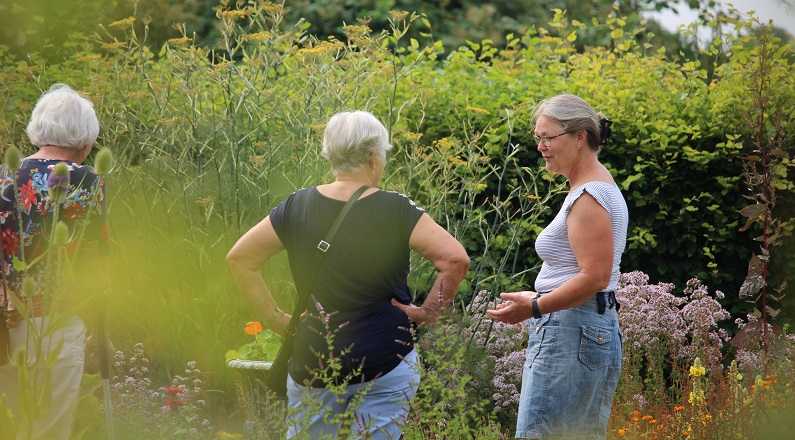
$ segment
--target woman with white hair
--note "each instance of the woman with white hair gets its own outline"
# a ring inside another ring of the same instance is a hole
[[[410,400],[416,393],[420,381],[410,323],[433,323],[445,305],[451,302],[468,268],[469,258],[460,243],[406,196],[378,188],[385,167],[387,151],[391,149],[386,129],[371,113],[357,111],[338,113],[329,120],[324,132],[322,154],[329,162],[335,177],[333,182],[297,191],[275,207],[267,217],[241,237],[228,254],[227,260],[238,286],[258,307],[268,326],[277,333],[285,333],[291,316],[278,309],[260,273],[264,262],[283,249],[287,250],[292,274],[299,292],[312,293],[313,301],[297,326],[287,382],[287,397],[290,409],[288,439],[300,435],[316,438],[326,435],[335,438],[340,427],[340,414],[354,413],[350,428],[357,436],[375,439],[397,439],[408,414]],[[439,272],[433,286],[422,306],[412,306],[407,281],[410,248],[431,261]],[[330,243],[322,241],[348,201],[355,198]],[[330,383],[348,385],[342,396],[324,387]],[[327,377],[330,357],[339,360],[339,367],[332,377]],[[318,264],[318,248],[326,254]],[[319,406],[320,411],[312,412],[313,405]]]
[[[84,322],[66,306],[70,300],[59,296],[63,291],[59,286],[49,284],[55,280],[46,253],[55,252],[52,233],[55,211],[71,232],[86,225],[80,248],[84,250],[91,242],[101,240],[103,220],[99,205],[103,203],[102,180],[90,167],[81,165],[91,151],[99,132],[99,123],[91,102],[66,85],[56,84],[39,98],[26,130],[31,143],[39,149],[19,163],[8,163],[1,176],[0,193],[0,241],[2,251],[0,261],[0,306],[10,336],[8,349],[11,361],[0,368],[0,394],[5,394],[5,402],[19,422],[17,438],[50,439],[69,439],[79,396],[79,389],[83,371],[86,333]],[[25,391],[21,387],[40,386],[48,382],[46,402],[40,402],[39,414],[33,414],[32,432],[28,432],[21,410]],[[26,365],[33,365],[29,384],[18,384],[17,357],[24,349],[27,353]],[[18,267],[29,266],[24,272],[18,272]],[[49,375],[48,379],[33,372]]]
[[[529,340],[523,372],[516,433],[517,438],[543,439],[552,438],[605,438],[612,400],[619,379],[622,363],[622,340],[618,322],[618,304],[615,298],[621,257],[625,247],[628,219],[628,211],[624,198],[606,167],[599,162],[598,154],[609,135],[609,121],[575,95],[558,95],[543,101],[534,113],[536,145],[549,171],[567,177],[570,190],[555,218],[536,238],[535,248],[543,263],[535,282],[535,290],[500,294],[504,301],[488,312],[493,319],[508,323],[528,322]]]

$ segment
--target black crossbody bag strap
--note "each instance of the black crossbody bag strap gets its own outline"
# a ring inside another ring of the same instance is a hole
[[[328,251],[331,247],[336,234],[348,213],[354,204],[369,187],[364,185],[354,192],[343,207],[323,239],[316,246],[317,253],[316,262],[318,270],[313,271],[313,276],[305,292],[298,292],[298,298],[281,345],[279,350],[270,370],[267,385],[278,397],[282,398],[286,397],[286,382],[288,363],[293,351],[296,330],[302,315],[306,310],[321,274],[326,269],[325,260]]]

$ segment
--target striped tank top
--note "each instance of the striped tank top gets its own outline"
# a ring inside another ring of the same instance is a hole
[[[535,281],[535,291],[540,292],[548,292],[558,287],[577,274],[580,270],[568,239],[568,231],[566,220],[571,207],[578,198],[585,192],[594,198],[607,212],[611,222],[613,238],[613,263],[609,284],[606,290],[616,290],[618,281],[620,262],[626,243],[628,220],[628,209],[624,198],[617,186],[613,183],[598,181],[591,181],[572,189],[566,197],[560,210],[550,224],[540,233],[535,242],[535,250],[543,262],[541,269]]]

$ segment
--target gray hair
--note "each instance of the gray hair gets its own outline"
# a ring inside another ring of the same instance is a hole
[[[581,130],[585,130],[587,134],[587,143],[592,150],[598,152],[609,134],[609,122],[602,113],[596,111],[580,97],[570,94],[560,94],[547,99],[538,104],[533,115],[533,123],[541,116],[546,116],[558,122],[567,133],[575,133]]]
[[[374,115],[365,111],[355,111],[351,112],[341,112],[333,115],[326,125],[323,137],[321,155],[328,160],[335,171],[349,171],[366,164],[372,155],[376,153],[384,162],[386,158],[386,152],[392,149],[386,128]]]
[[[67,85],[63,84],[55,84],[41,96],[37,102],[26,129],[27,134],[32,144],[39,146],[52,145],[77,149],[87,145],[93,145],[96,141],[99,131],[99,123],[92,103]]]

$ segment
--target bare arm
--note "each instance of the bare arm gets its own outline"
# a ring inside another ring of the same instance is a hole
[[[282,334],[286,331],[290,316],[279,309],[260,271],[263,266],[268,259],[282,250],[283,246],[272,225],[269,217],[266,217],[242,236],[227,254],[226,259],[233,278],[238,287],[252,303],[256,305],[258,312],[264,316],[266,325],[277,333]]]
[[[463,279],[469,267],[470,260],[464,248],[453,236],[440,226],[428,214],[423,214],[414,228],[410,237],[409,244],[411,248],[433,263],[438,272],[436,279],[422,306],[403,305],[393,299],[392,304],[404,311],[412,321],[420,323],[433,323],[450,303],[456,294],[460,283]]]
[[[584,193],[573,205],[567,219],[569,242],[581,270],[573,277],[551,292],[538,299],[538,306],[541,313],[549,313],[579,305],[597,292],[608,286],[612,270],[613,248],[612,229],[607,211],[588,193]],[[501,298],[506,301],[493,310],[488,311],[489,316],[500,321],[512,323],[520,322],[532,316],[531,301],[537,294],[531,291],[516,292],[502,293]]]

